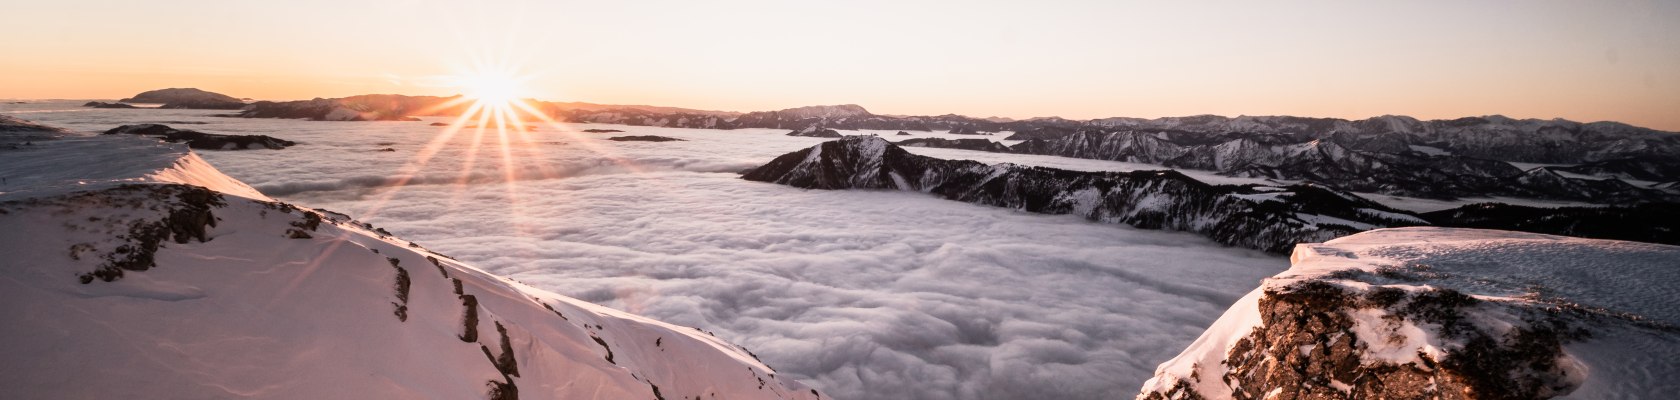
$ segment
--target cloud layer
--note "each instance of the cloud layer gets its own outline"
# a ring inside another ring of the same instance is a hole
[[[915,192],[813,191],[740,180],[734,172],[821,140],[786,137],[769,130],[713,131],[614,126],[630,133],[688,138],[689,142],[607,142],[604,135],[569,137],[547,127],[509,148],[513,168],[504,170],[496,137],[485,137],[477,154],[466,153],[471,137],[457,137],[405,187],[392,191],[393,178],[440,129],[420,123],[344,123],[204,118],[187,112],[150,110],[172,119],[210,122],[193,128],[209,132],[266,134],[304,143],[283,151],[205,152],[204,157],[223,171],[285,201],[357,215],[404,238],[535,286],[670,322],[702,328],[749,348],[767,363],[838,398],[990,399],[995,398],[1107,398],[1131,396],[1159,365],[1187,345],[1235,299],[1287,265],[1284,259],[1220,246],[1193,235],[1090,223],[1074,217],[1038,215],[942,200]],[[1117,163],[1018,156],[1007,161],[1089,169],[1120,168]]]

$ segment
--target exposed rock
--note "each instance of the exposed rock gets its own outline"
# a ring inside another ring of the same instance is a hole
[[[1542,171],[1523,172],[1505,162],[1447,155],[1431,155],[1415,152],[1389,153],[1354,150],[1332,140],[1315,140],[1303,143],[1290,143],[1289,139],[1272,136],[1241,137],[1233,139],[1164,131],[1130,131],[1106,132],[1090,130],[1063,132],[1053,128],[1023,133],[1032,138],[1009,148],[1019,153],[1159,164],[1173,167],[1217,171],[1227,175],[1314,182],[1352,191],[1364,191],[1406,196],[1448,199],[1471,196],[1508,196],[1603,202],[1655,202],[1680,201],[1669,194],[1614,182],[1569,178]]]
[[[238,114],[242,118],[276,118],[305,119],[321,121],[415,121],[414,116],[456,116],[466,111],[467,103],[446,106],[459,97],[383,95],[363,95],[343,98],[280,102],[262,101],[251,104]]]
[[[946,148],[1005,153],[1010,152],[1010,148],[1004,144],[986,139],[955,139],[933,138],[917,138],[896,142],[898,146],[915,147]]]
[[[102,108],[127,109],[138,108],[132,105],[123,103],[111,103],[93,101],[83,104],[83,107]]]
[[[913,135],[909,133],[904,131],[898,131],[896,134],[896,135],[901,136],[908,136]]]
[[[1658,182],[1680,178],[1680,157],[1632,157],[1598,161],[1579,165],[1563,167],[1545,167],[1547,169],[1578,174],[1606,177],[1612,177],[1628,180],[1654,181]]]
[[[853,136],[784,155],[745,174],[743,179],[816,189],[891,189],[926,192],[948,199],[1048,214],[1074,214],[1101,222],[1122,223],[1145,229],[1167,229],[1200,233],[1222,243],[1278,252],[1287,251],[1295,242],[1327,240],[1374,226],[1396,226],[1423,223],[1413,215],[1408,222],[1387,217],[1406,214],[1351,196],[1310,196],[1324,201],[1363,202],[1343,209],[1371,208],[1375,213],[1348,212],[1343,223],[1326,223],[1323,218],[1304,217],[1288,208],[1293,196],[1274,196],[1274,201],[1256,201],[1233,195],[1238,187],[1214,187],[1172,171],[1086,172],[1001,164],[989,166],[974,161],[938,159],[911,154],[879,137]]]
[[[622,130],[610,129],[586,129],[581,132],[590,133],[612,133],[623,132]]]
[[[143,92],[132,97],[120,100],[120,102],[131,103],[161,103],[165,105],[160,108],[187,109],[239,109],[245,105],[243,101],[233,97],[217,93],[205,91],[194,88],[170,88]]]
[[[0,145],[16,145],[31,141],[50,140],[67,135],[68,131],[61,128],[39,124],[26,120],[0,114]]]
[[[189,130],[181,130],[158,124],[138,124],[136,125],[125,125],[108,130],[103,134],[127,134],[159,137],[163,140],[174,143],[186,143],[190,148],[212,150],[241,150],[258,148],[269,149],[284,149],[297,143],[262,135],[228,135],[212,134]]]
[[[1235,304],[1186,351],[1160,366],[1155,377],[1145,384],[1139,399],[1385,398],[1394,399],[1541,399],[1564,395],[1597,398],[1613,393],[1639,398],[1673,389],[1647,375],[1675,369],[1666,355],[1680,353],[1680,316],[1660,305],[1673,294],[1665,285],[1680,277],[1680,268],[1667,261],[1680,256],[1680,247],[1568,238],[1510,232],[1461,229],[1405,228],[1369,232],[1321,244],[1309,243],[1296,247],[1290,269],[1273,277]],[[1579,344],[1593,345],[1588,352],[1625,352],[1617,356],[1582,359],[1582,350],[1564,350]]]
[[[640,136],[620,136],[608,138],[607,140],[624,142],[629,141],[657,142],[680,141],[685,141],[684,139],[680,139],[660,136],[648,135],[642,135]]]
[[[1624,206],[1543,208],[1494,203],[1482,203],[1421,214],[1423,218],[1436,225],[1458,227],[1508,230],[1589,238],[1621,240],[1680,245],[1680,203],[1654,203]]]
[[[813,124],[802,129],[793,131],[786,134],[788,136],[816,137],[823,138],[839,138],[845,136],[834,130],[825,128],[817,124]]]
[[[440,122],[433,122],[435,123],[430,123],[429,126],[448,126],[451,124]]]
[[[158,108],[163,109],[198,109],[221,110],[240,110],[248,105],[242,102],[192,101],[181,101],[177,102],[166,103]]]

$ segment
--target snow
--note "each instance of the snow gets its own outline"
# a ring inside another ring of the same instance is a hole
[[[1415,216],[1387,211],[1365,208],[1361,208],[1357,210],[1359,213],[1371,216],[1419,224],[1428,224],[1428,222]]]
[[[1536,168],[1551,167],[1564,167],[1573,166],[1573,164],[1561,164],[1539,163],[1508,162],[1507,162],[1509,164],[1524,171],[1528,171]]]
[[[1329,224],[1346,226],[1361,230],[1369,230],[1377,227],[1372,225],[1330,216],[1304,213],[1295,213],[1296,217],[1306,222],[1317,225],[1324,225]]]
[[[1409,145],[1408,147],[1412,150],[1432,156],[1443,156],[1453,154],[1449,151],[1434,147],[1418,145]]]
[[[1326,279],[1351,288],[1367,288],[1378,283],[1336,279],[1334,273],[1351,270],[1373,272],[1386,268],[1425,264],[1436,271],[1423,282],[1390,283],[1383,286],[1413,291],[1429,288],[1454,289],[1498,304],[1544,308],[1556,304],[1572,304],[1623,315],[1630,319],[1603,318],[1577,322],[1592,332],[1588,339],[1566,344],[1564,366],[1581,386],[1567,398],[1661,398],[1680,389],[1674,381],[1658,378],[1680,373],[1680,365],[1671,361],[1680,356],[1680,336],[1671,328],[1680,323],[1680,295],[1671,286],[1680,276],[1680,247],[1642,243],[1574,238],[1503,231],[1415,227],[1374,230],[1318,244],[1301,244],[1291,257],[1291,268],[1270,278],[1239,301],[1179,356],[1161,365],[1143,390],[1164,390],[1201,367],[1199,391],[1210,398],[1229,398],[1230,390],[1217,379],[1226,372],[1220,362],[1234,344],[1260,324],[1258,302],[1267,289],[1285,287],[1305,280]],[[1409,322],[1396,323],[1378,309],[1351,310],[1355,334],[1368,346],[1365,360],[1402,363],[1416,361],[1420,351],[1438,359],[1445,349],[1463,346]],[[1476,307],[1466,316],[1478,325],[1506,329],[1526,322],[1495,307]],[[1671,327],[1654,329],[1643,327],[1629,320]]]
[[[129,183],[182,183],[199,185],[221,192],[263,200],[269,199],[245,184],[221,174],[195,154],[189,152],[185,144],[167,143],[154,139],[125,135],[91,137],[74,136],[56,140],[41,141],[23,150],[6,151],[0,159],[0,174],[7,182],[0,186],[0,202],[60,195],[71,192],[102,189]]]
[[[7,192],[0,204],[0,254],[6,254],[0,276],[0,312],[1,360],[0,387],[19,398],[482,398],[490,381],[504,379],[480,348],[480,343],[500,353],[496,323],[505,325],[519,370],[514,381],[527,398],[653,398],[653,384],[666,397],[815,398],[815,392],[776,373],[740,348],[702,331],[647,319],[520,284],[355,225],[324,223],[305,240],[282,236],[303,213],[273,208],[261,195],[223,175],[180,147],[137,142],[135,137],[100,136],[45,142],[28,151],[8,151],[0,160],[0,169],[41,187]],[[144,195],[101,194],[109,199],[61,196],[79,189],[103,189],[125,184],[189,184],[225,191],[227,206],[212,210],[219,219],[207,242],[168,243],[156,253],[157,268],[129,272],[114,282],[79,283],[75,274],[93,270],[101,258],[80,249],[110,249],[132,221],[161,219]],[[479,299],[479,344],[461,341],[463,307],[449,278],[461,279],[465,292]],[[405,321],[394,317],[393,259],[412,277]],[[605,350],[595,337],[609,344],[614,361],[604,359]],[[445,259],[435,267],[427,257]]]
[[[499,139],[491,132],[473,154],[471,129],[451,138],[403,189],[394,189],[395,178],[443,130],[423,122],[321,122],[210,117],[211,110],[101,110],[30,114],[28,118],[89,133],[135,122],[204,122],[193,130],[225,134],[264,134],[301,143],[282,151],[200,152],[220,170],[279,200],[347,213],[474,266],[546,290],[663,321],[701,328],[751,349],[783,378],[802,382],[833,398],[1101,398],[1135,391],[1158,363],[1170,359],[1257,281],[1286,267],[1283,258],[1221,246],[1199,236],[1092,223],[1074,216],[1047,216],[948,201],[921,193],[892,191],[813,191],[741,180],[737,172],[831,139],[785,136],[786,129],[707,130],[587,124],[510,135],[510,168],[503,167]],[[985,158],[982,162],[1108,170],[1123,163],[1050,157],[950,151],[953,158]],[[616,135],[657,135],[689,140],[654,144],[604,141]],[[620,129],[626,132],[601,135],[568,132],[592,128]],[[940,132],[911,132],[914,137],[973,138]],[[930,155],[946,149],[910,149]]]
[[[1471,204],[1492,202],[1523,206],[1547,208],[1572,207],[1601,207],[1606,205],[1573,201],[1557,200],[1549,200],[1500,196],[1478,197],[1468,197],[1451,200],[1427,199],[1397,196],[1375,193],[1353,192],[1353,194],[1392,208],[1420,213],[1445,210],[1460,207]]]
[[[1272,201],[1283,202],[1282,197],[1290,193],[1284,192],[1268,192],[1266,193],[1242,194],[1234,194],[1230,196],[1258,203],[1268,201]]]

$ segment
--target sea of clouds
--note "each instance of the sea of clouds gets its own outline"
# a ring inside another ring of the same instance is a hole
[[[903,398],[920,399],[1105,398],[1131,396],[1159,365],[1187,346],[1233,301],[1288,264],[1284,258],[1222,246],[1191,234],[1147,230],[942,200],[925,194],[890,191],[815,191],[741,180],[737,173],[781,154],[819,143],[822,139],[787,137],[773,130],[718,131],[594,125],[576,128],[622,128],[623,134],[566,134],[546,125],[525,136],[511,134],[504,154],[501,136],[464,131],[445,144],[423,168],[413,163],[442,129],[419,122],[320,122],[216,118],[191,110],[92,110],[32,114],[25,118],[97,132],[119,124],[166,120],[206,123],[179,127],[217,133],[263,133],[303,143],[281,151],[200,152],[216,167],[281,200],[351,214],[436,251],[535,286],[669,322],[702,328],[746,347],[771,366],[841,399]],[[922,154],[1094,170],[1127,168],[1120,163],[916,148]],[[610,142],[603,137],[649,133],[686,139],[682,142]]]

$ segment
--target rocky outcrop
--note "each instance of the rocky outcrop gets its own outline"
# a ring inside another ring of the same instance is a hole
[[[458,101],[459,96],[447,97],[387,95],[363,95],[343,98],[280,102],[260,101],[245,107],[237,116],[247,118],[270,118],[303,119],[322,121],[413,121],[415,116],[455,116],[465,112],[470,102]]]
[[[1458,227],[1506,230],[1578,237],[1680,245],[1680,203],[1652,203],[1622,206],[1542,208],[1496,203],[1481,203],[1421,214],[1421,217],[1436,225]]]
[[[52,140],[71,134],[65,129],[44,125],[5,115],[0,115],[0,149],[13,150],[30,145],[36,141]]]
[[[104,134],[122,134],[152,136],[173,143],[186,143],[189,148],[211,150],[284,149],[297,143],[264,135],[224,135],[177,129],[162,124],[138,124],[121,126],[106,131]]]
[[[1146,382],[1138,399],[1325,399],[1358,398],[1419,399],[1542,399],[1565,395],[1599,399],[1612,393],[1633,398],[1660,396],[1673,388],[1669,382],[1649,379],[1680,369],[1667,358],[1680,352],[1680,315],[1662,305],[1678,299],[1665,286],[1680,275],[1680,267],[1666,261],[1680,256],[1680,247],[1470,229],[1404,228],[1373,231],[1324,243],[1305,243],[1295,248],[1290,269],[1271,278],[1235,304],[1182,354],[1158,367],[1156,377]]]
[[[608,138],[607,140],[623,142],[639,141],[640,142],[658,142],[681,141],[685,141],[684,139],[680,139],[653,135],[640,135],[638,136],[620,136]]]
[[[824,138],[839,138],[845,136],[833,129],[828,129],[819,124],[814,124],[804,128],[787,133],[787,136],[813,137]]]
[[[1680,210],[1672,203],[1650,203],[1634,206],[1595,208],[1539,208],[1491,204],[1476,204],[1422,215],[1394,209],[1345,191],[1322,185],[1209,185],[1172,171],[1086,172],[1020,166],[1009,164],[987,165],[972,161],[939,159],[911,154],[875,136],[850,136],[782,156],[745,174],[744,179],[818,189],[894,189],[926,192],[948,199],[1043,213],[1080,215],[1099,222],[1123,223],[1148,229],[1169,229],[1201,233],[1222,243],[1285,253],[1298,241],[1318,241],[1382,227],[1427,226],[1487,228],[1583,237],[1680,244]]]
[[[120,100],[125,103],[158,103],[165,104],[160,108],[193,109],[239,109],[245,106],[244,102],[234,97],[193,88],[171,88],[143,92],[132,97]]]
[[[1372,227],[1417,224],[1423,221],[1350,195],[1323,195],[1310,186],[1278,189],[1261,200],[1237,195],[1245,188],[1211,186],[1173,171],[1085,172],[1005,164],[989,165],[967,160],[945,160],[911,154],[877,136],[853,136],[784,155],[745,174],[744,179],[815,189],[890,189],[925,192],[952,200],[1051,214],[1072,214],[1102,222],[1126,224],[1145,229],[1165,229],[1200,233],[1222,243],[1277,252],[1287,251],[1295,242],[1326,240]],[[1349,212],[1336,217],[1295,210],[1297,195],[1325,202],[1340,202],[1346,210],[1366,209],[1370,212]]]
[[[615,124],[623,125],[705,129],[732,129],[736,126],[729,122],[729,118],[721,115],[689,113],[665,113],[634,108],[582,109],[565,109],[551,108],[550,112],[557,120],[565,122],[584,123]]]
[[[1660,182],[1680,177],[1680,158],[1672,157],[1632,157],[1598,161],[1574,166],[1556,167],[1544,167],[1549,170],[1585,175],[1604,177],[1612,177],[1625,180]]]
[[[1010,148],[1001,143],[985,139],[955,139],[933,138],[917,138],[896,142],[898,146],[911,147],[946,148],[993,152],[1010,152]]]
[[[243,102],[227,102],[205,101],[183,101],[167,103],[159,107],[161,109],[198,109],[221,110],[240,110],[248,105]]]
[[[1289,143],[1287,137],[1226,135],[1213,139],[1238,138],[1213,142],[1209,137],[1162,131],[1130,131],[1108,132],[1089,130],[1062,132],[1055,129],[1040,129],[1023,135],[1032,138],[1008,148],[1010,152],[1155,164],[1181,168],[1216,171],[1226,175],[1313,182],[1345,190],[1442,199],[1482,196],[1508,196],[1611,203],[1628,202],[1665,202],[1680,201],[1669,193],[1609,181],[1564,177],[1544,171],[1522,171],[1505,162],[1449,155],[1435,155],[1409,150],[1393,153],[1353,149],[1336,140],[1314,140],[1302,143]],[[1636,170],[1647,178],[1669,170],[1660,162],[1606,164],[1608,168]],[[1365,143],[1366,148],[1382,147]]]
[[[104,102],[93,101],[83,104],[83,107],[117,109],[127,109],[138,108],[132,105],[123,103],[110,103]]]

